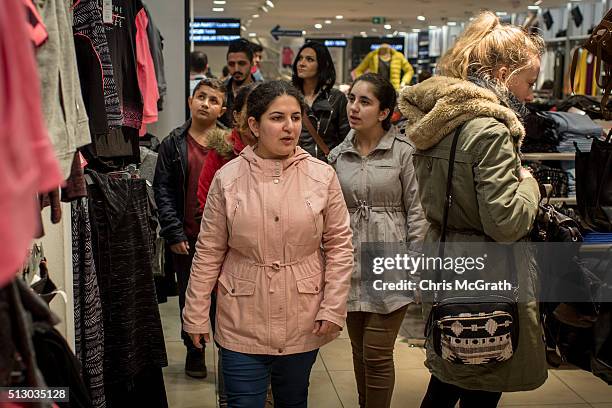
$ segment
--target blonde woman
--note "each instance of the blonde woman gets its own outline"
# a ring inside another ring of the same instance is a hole
[[[449,212],[447,241],[463,242],[474,241],[515,242],[528,235],[536,216],[539,197],[538,185],[530,173],[522,168],[519,157],[519,147],[525,132],[520,120],[525,108],[522,104],[533,99],[532,89],[538,77],[544,45],[540,37],[531,36],[518,27],[502,24],[494,14],[487,11],[474,20],[440,61],[439,70],[441,74],[403,91],[398,104],[407,121],[406,133],[418,149],[414,156],[414,165],[419,183],[419,193],[426,216],[431,225],[426,236],[425,242],[439,242],[445,197],[449,153],[454,132],[460,129],[453,178],[453,200]],[[537,273],[531,253],[514,254],[519,287],[527,297],[518,304],[520,334],[516,352],[509,361],[478,365],[466,365],[448,362],[434,352],[431,335],[427,340],[427,366],[433,375],[421,407],[452,408],[459,400],[461,407],[496,408],[502,392],[533,390],[542,385],[548,376],[534,292]]]

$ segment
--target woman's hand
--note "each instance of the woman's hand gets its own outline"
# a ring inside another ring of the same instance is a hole
[[[203,348],[203,344],[201,342],[202,338],[206,344],[210,342],[210,337],[209,333],[197,334],[192,333],[188,333],[188,334],[196,348],[201,349]]]
[[[322,336],[327,335],[334,334],[340,331],[342,328],[334,323],[324,320],[316,320],[312,333],[318,336]]]

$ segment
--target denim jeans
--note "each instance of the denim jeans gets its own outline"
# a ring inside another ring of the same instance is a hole
[[[307,403],[310,373],[317,356],[318,350],[302,353],[281,356],[248,354],[235,352],[221,347],[221,355],[225,388],[227,395],[229,408],[264,408],[268,386],[271,380],[275,408],[307,408]]]

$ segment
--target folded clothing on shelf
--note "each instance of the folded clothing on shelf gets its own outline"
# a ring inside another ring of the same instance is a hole
[[[584,235],[584,242],[587,243],[611,243],[612,245],[612,233],[605,233],[591,232]]]

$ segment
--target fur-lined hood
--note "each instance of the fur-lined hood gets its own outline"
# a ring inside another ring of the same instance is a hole
[[[441,76],[435,76],[414,86],[404,88],[400,94],[398,103],[400,111],[407,120],[406,134],[419,150],[426,150],[436,145],[456,128],[477,117],[490,117],[498,120],[507,126],[515,143],[519,148],[525,135],[524,127],[514,111],[502,105],[498,97],[491,91],[464,80]]]
[[[215,128],[210,131],[207,138],[207,142],[206,147],[211,150],[215,150],[219,155],[223,157],[228,158],[232,157],[234,152],[234,148],[233,144],[231,140],[231,131],[219,128]]]

